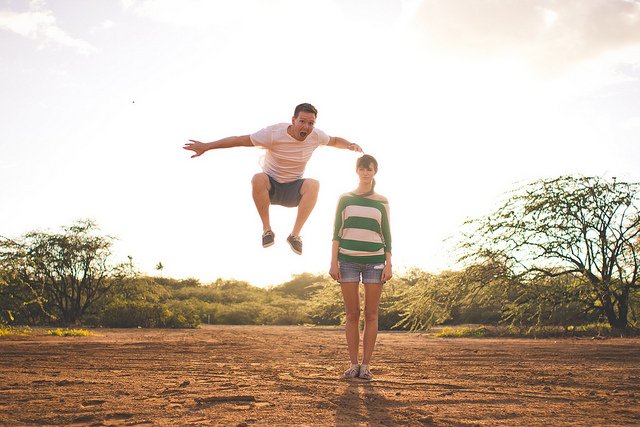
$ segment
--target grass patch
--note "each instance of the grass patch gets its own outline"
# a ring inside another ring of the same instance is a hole
[[[455,326],[445,327],[434,337],[445,338],[481,338],[485,337],[506,338],[571,338],[590,337],[594,338],[615,337],[621,336],[620,332],[615,331],[608,324],[602,323],[595,323],[586,325],[570,326],[525,326],[517,327],[512,325],[508,326]],[[638,336],[640,333],[638,330],[629,330],[624,336]]]
[[[619,336],[608,324],[600,323],[594,323],[585,325],[571,326],[533,326],[525,328],[519,328],[511,326],[499,330],[498,336],[509,337],[558,338],[581,337],[612,337]]]
[[[19,328],[8,326],[0,326],[0,337],[11,336],[26,336],[30,335],[31,331],[32,330],[28,327],[17,327]]]
[[[487,328],[482,326],[480,327],[461,327],[457,328],[453,327],[445,327],[435,336],[441,338],[480,338],[488,336],[489,332]]]
[[[599,323],[590,324],[577,326],[569,326],[566,328],[567,332],[579,335],[612,335],[613,333],[611,326],[609,324]]]
[[[57,328],[59,329],[49,330],[45,333],[48,335],[57,336],[93,336],[94,334],[89,331],[81,329],[65,329]]]

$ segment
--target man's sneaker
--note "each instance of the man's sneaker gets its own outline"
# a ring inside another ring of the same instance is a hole
[[[287,239],[287,241],[291,247],[292,251],[299,255],[303,254],[302,253],[302,241],[300,237],[298,236],[289,235]]]
[[[263,233],[262,238],[262,246],[265,248],[270,246],[274,244],[274,240],[275,236],[273,232],[270,230],[268,230]]]

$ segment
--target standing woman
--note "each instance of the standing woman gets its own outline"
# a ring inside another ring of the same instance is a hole
[[[345,331],[351,365],[344,373],[345,378],[360,378],[370,380],[373,376],[368,367],[376,341],[378,329],[378,307],[383,283],[392,277],[391,252],[391,239],[389,219],[389,206],[387,198],[374,192],[376,174],[378,170],[378,164],[375,158],[369,155],[364,155],[357,160],[356,170],[359,180],[358,187],[353,191],[342,195],[339,200],[335,217],[330,273],[331,277],[340,282],[345,305],[346,317]],[[364,319],[362,364],[358,363],[360,332],[359,328],[360,308],[359,285],[361,281],[364,286]]]

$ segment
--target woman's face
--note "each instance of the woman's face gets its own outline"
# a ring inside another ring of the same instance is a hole
[[[369,164],[369,166],[358,166],[357,169],[357,173],[361,182],[366,183],[371,183],[376,173],[373,164]]]

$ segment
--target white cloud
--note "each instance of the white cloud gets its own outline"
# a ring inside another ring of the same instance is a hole
[[[562,70],[584,61],[592,59],[606,52],[640,45],[640,2],[627,0],[537,0],[525,2],[518,0],[484,1],[470,0],[451,1],[442,0],[425,0],[415,13],[414,29],[419,33],[423,45],[445,52],[481,57],[512,56],[523,58],[539,68],[547,71]]]
[[[114,27],[114,22],[110,20],[107,20],[101,23],[100,28],[105,29],[109,29]]]
[[[622,127],[623,129],[636,131],[640,130],[640,117],[634,117],[627,120],[622,123]]]
[[[44,1],[31,1],[27,12],[0,11],[0,29],[7,30],[28,38],[39,41],[45,45],[49,43],[55,43],[75,49],[78,53],[85,54],[89,54],[95,51],[94,47],[86,41],[73,37],[60,28],[57,24],[56,19],[52,11],[45,8]]]
[[[212,29],[221,26],[232,26],[254,18],[257,13],[261,3],[255,0],[248,0],[233,2],[215,2],[204,0],[191,0],[180,2],[169,0],[121,0],[124,11],[159,22],[188,27],[208,27]]]
[[[114,21],[110,20],[106,20],[99,23],[101,24],[96,25],[91,28],[90,33],[93,34],[105,31],[109,31],[115,28],[116,27],[116,23]]]
[[[403,19],[407,12],[417,8],[421,0],[373,0],[366,2],[359,0],[329,0],[320,2],[307,0],[238,0],[231,2],[200,0],[187,0],[180,2],[169,0],[120,0],[124,11],[158,22],[193,28],[215,31],[221,28],[235,32],[247,27],[255,32],[263,30],[287,32],[290,39],[295,39],[298,34],[317,42],[320,33],[334,32],[340,27],[346,25],[352,26],[365,25],[377,31],[386,31],[387,27]]]

